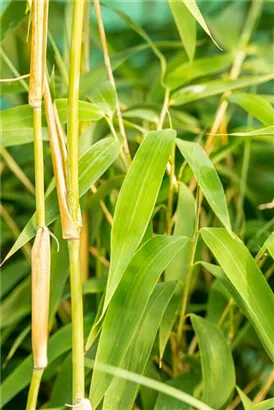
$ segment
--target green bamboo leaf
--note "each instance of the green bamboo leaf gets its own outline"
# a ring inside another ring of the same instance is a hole
[[[242,4],[238,2],[227,2],[226,7],[218,13],[218,18],[213,17],[209,17],[208,20],[210,27],[212,33],[218,44],[222,47],[227,50],[232,50],[237,49],[245,16],[241,8]],[[230,23],[233,22],[233,24]]]
[[[253,326],[265,349],[269,355],[274,361],[274,336],[273,319],[274,299],[273,294],[265,278],[243,242],[234,234],[230,234],[222,228],[201,228],[201,234],[203,239],[218,261],[223,271],[216,269],[214,273],[226,288],[249,320]]]
[[[220,55],[200,58],[193,61],[181,64],[174,69],[174,70],[167,74],[166,79],[166,83],[172,90],[176,88],[180,87],[186,83],[191,81],[194,79],[207,76],[208,75],[216,73],[221,72],[226,69],[231,65],[232,61],[232,54],[227,53]]]
[[[155,131],[149,132],[138,149],[121,188],[115,210],[111,236],[111,261],[105,300],[103,308],[104,312],[115,291],[123,274],[142,239],[144,235],[152,215],[168,160],[176,134],[174,130],[167,129],[162,131]]]
[[[131,344],[122,362],[121,367],[140,374],[144,374],[153,346],[161,320],[169,302],[175,290],[176,282],[165,282],[157,284],[149,300],[147,307],[137,331]],[[138,385],[119,378],[114,378],[105,396],[103,408],[115,410],[131,410],[138,391]]]
[[[245,393],[237,386],[236,388],[237,388],[238,393],[243,405],[244,409],[245,410],[251,410],[253,405],[252,401],[251,401]]]
[[[198,384],[200,380],[200,375],[190,373],[186,373],[168,381],[167,384],[185,392],[192,396],[195,388]],[[154,409],[155,410],[191,410],[193,407],[186,403],[183,403],[164,394],[160,393],[158,396]]]
[[[8,264],[1,269],[1,288],[0,293],[1,299],[3,302],[3,297],[11,290],[16,287],[17,283],[30,272],[30,266],[28,262],[25,260],[19,259],[9,264]]]
[[[16,323],[21,320],[29,314],[31,310],[31,285],[30,276],[26,278],[10,292],[10,294],[6,297],[1,306],[1,329]]]
[[[103,373],[98,368],[96,364],[102,362],[117,366],[121,364],[138,328],[150,297],[158,279],[162,272],[171,260],[176,254],[189,240],[184,237],[180,237],[156,236],[147,242],[136,252],[123,276],[110,304],[103,323],[102,332],[100,337],[97,351],[90,392],[90,398],[95,409],[101,401],[114,377]],[[115,340],[115,344],[109,342]]]
[[[269,398],[269,399],[262,401],[264,402],[258,403],[254,405],[253,406],[251,410],[273,410],[274,406],[274,398]]]
[[[203,381],[203,391],[202,400],[217,410],[222,408],[228,401],[231,396],[236,383],[236,379],[233,358],[231,352],[224,336],[220,329],[206,319],[199,317],[195,315],[191,315],[191,320],[198,342],[201,358]]]
[[[146,121],[152,122],[156,124],[159,122],[159,114],[157,111],[150,108],[131,108],[124,112],[123,113],[123,118],[128,118],[126,117],[133,118],[142,119]]]
[[[88,95],[88,97],[92,103],[93,102],[95,106],[99,107],[101,113],[101,117],[102,115],[106,115],[111,118],[112,118],[116,110],[118,101],[116,92],[115,90],[109,81],[104,82],[96,85],[95,89]]]
[[[216,80],[205,83],[202,83],[188,86],[180,89],[172,94],[170,102],[170,105],[176,106],[199,100],[208,97],[224,93],[225,92],[247,87],[264,83],[273,79],[273,74],[269,75],[263,76],[258,76],[242,77],[238,79],[234,80],[229,79],[225,80]]]
[[[274,233],[273,231],[271,235],[270,233],[270,235],[267,239],[265,243],[265,246],[272,258],[274,259]]]
[[[182,0],[189,11],[195,19],[212,40],[218,48],[219,48],[218,44],[217,44],[212,35],[201,13],[197,5],[195,0]]]
[[[237,132],[229,134],[229,135],[233,136],[242,137],[273,137],[274,135],[274,124],[273,126],[263,127],[265,128],[260,128],[245,132]]]
[[[29,105],[21,105],[0,112],[0,132],[2,137],[1,142],[2,146],[5,147],[24,144],[33,142],[33,118],[32,111]],[[89,102],[83,101],[79,101],[79,121],[97,121],[101,119],[103,115],[102,110],[97,106]],[[67,123],[67,117],[68,99],[56,99],[55,101],[58,111],[61,123]],[[45,115],[43,115],[43,135],[46,140],[47,135]]]
[[[194,175],[210,206],[223,225],[230,231],[231,227],[227,205],[223,188],[218,175],[211,161],[203,149],[199,144],[178,139],[176,139],[176,143],[183,156],[192,170]]]
[[[102,363],[98,363],[97,365],[101,372],[104,372],[110,375],[119,377],[144,386],[169,396],[184,403],[188,404],[199,410],[214,410],[209,406],[201,401],[190,395],[184,392],[166,384],[160,382],[154,379],[152,379],[118,367]],[[95,361],[87,358],[86,357],[85,362],[86,367],[93,369],[95,365]]]
[[[55,379],[52,387],[49,406],[55,407],[58,406],[63,406],[62,409],[64,409],[64,403],[72,403],[73,399],[71,385],[72,387],[72,353],[69,353],[63,362],[59,370]]]
[[[270,103],[263,97],[259,95],[254,94],[240,93],[236,93],[228,97],[228,101],[232,103],[237,104],[254,117],[266,125],[272,125],[274,120],[274,110]]]
[[[117,140],[110,137],[99,141],[90,147],[82,156],[79,161],[79,188],[80,196],[84,195],[84,194],[109,167],[119,155],[121,146]],[[5,259],[9,258],[11,256],[26,243],[35,236],[36,232],[35,225],[35,213],[26,225],[8,254]],[[49,195],[46,200],[46,224],[48,225],[56,220],[59,212],[56,191],[54,190]]]
[[[173,15],[181,40],[188,56],[191,61],[193,60],[195,54],[196,44],[196,21],[189,10],[185,4],[182,0],[178,1],[169,0],[169,6]]]
[[[194,235],[195,213],[195,200],[192,193],[187,186],[182,183],[179,183],[178,198],[178,202],[175,217],[175,226],[173,234],[176,236],[186,236],[190,238]],[[159,333],[159,349],[160,359],[163,355],[175,321],[181,299],[182,291],[182,287],[179,283],[175,292],[164,314]],[[187,271],[190,263],[191,246],[190,241],[173,259],[165,271],[165,281],[171,281],[175,280],[177,281],[184,282]]]
[[[195,217],[195,200],[192,193],[188,187],[184,184],[179,182],[178,197],[178,202],[176,211],[175,216],[175,225],[173,234],[176,236],[186,236],[190,238],[194,235]],[[170,281],[176,280],[184,282],[186,273],[187,273],[189,264],[190,252],[191,245],[189,244],[182,249],[167,268],[165,272],[165,280]]]
[[[1,15],[0,30],[0,34],[1,40],[3,40],[5,36],[9,35],[17,26],[23,22],[23,20],[27,18],[26,13],[25,15],[26,7],[26,2],[18,2],[15,0],[9,3],[2,14]]]
[[[33,358],[31,353],[27,358],[22,361],[5,379],[2,383],[0,388],[1,396],[1,405],[3,406],[7,403],[14,397],[23,389],[28,386],[31,380],[32,371],[33,363]],[[59,357],[70,350],[72,345],[71,338],[71,324],[68,324],[60,329],[49,338],[48,347],[48,366],[52,363]],[[87,329],[90,328],[93,319],[89,317],[84,319],[84,326],[85,334],[87,333]]]

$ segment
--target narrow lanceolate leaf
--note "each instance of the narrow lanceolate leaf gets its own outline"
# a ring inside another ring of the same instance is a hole
[[[260,95],[243,93],[232,94],[232,95],[228,97],[228,101],[235,104],[239,105],[241,107],[251,115],[266,125],[273,125],[274,117],[274,110],[270,102]]]
[[[1,143],[3,147],[19,145],[33,142],[32,112],[29,105],[21,105],[0,112],[0,121]],[[89,102],[79,101],[79,121],[97,121],[101,119],[103,115],[102,110],[97,106]],[[68,104],[67,99],[56,99],[55,102],[61,123],[67,123],[67,112]],[[43,119],[43,125],[47,124],[44,117]],[[44,136],[48,134],[44,128],[44,130]]]
[[[149,132],[140,146],[134,158],[121,188],[115,210],[111,236],[111,262],[104,306],[105,310],[119,282],[133,255],[140,243],[145,233],[154,208],[170,153],[177,133],[173,130],[167,130]]]
[[[82,156],[79,161],[79,188],[81,197],[111,165],[119,155],[121,147],[119,142],[110,137],[99,141],[88,149]],[[35,222],[36,214],[34,214],[22,231],[12,248],[5,259],[9,258],[11,256],[26,243],[35,236],[36,231],[35,228]],[[55,189],[46,199],[46,224],[48,225],[54,221],[58,216],[58,205]]]
[[[195,19],[200,25],[203,29],[210,37],[217,47],[219,47],[218,45],[212,36],[212,35],[201,13],[197,5],[195,0],[182,0],[189,11]]]
[[[186,393],[193,395],[193,391],[198,384],[200,380],[200,374],[190,373],[184,373],[179,376],[175,378],[168,381],[167,384],[183,391]],[[183,403],[175,399],[161,393],[158,396],[154,409],[155,410],[192,410],[192,406],[186,403]]]
[[[192,193],[188,187],[182,183],[179,183],[178,198],[178,202],[175,217],[175,226],[173,234],[176,236],[186,236],[190,238],[194,235],[195,213],[195,200]],[[162,357],[164,353],[168,340],[179,310],[179,305],[181,300],[182,290],[181,284],[178,284],[176,291],[171,300],[164,314],[159,333],[159,349],[160,357]],[[191,252],[191,243],[189,242],[173,259],[165,271],[165,281],[175,281],[184,282],[189,267]]]
[[[144,374],[153,346],[160,323],[166,308],[175,290],[176,282],[165,282],[157,284],[149,300],[147,307],[137,331],[131,344],[122,362],[121,367],[130,370],[139,374]],[[138,391],[138,385],[119,378],[115,378],[107,392],[104,401],[104,409],[121,410],[131,410]]]
[[[199,144],[178,139],[176,139],[176,143],[183,156],[192,170],[195,177],[209,204],[214,212],[226,229],[231,230],[230,220],[227,205],[223,188],[218,175],[211,161],[203,149]]]
[[[234,234],[230,234],[223,229],[217,228],[202,228],[201,233],[202,237],[218,261],[224,272],[220,271],[215,274],[227,289],[238,305],[245,314],[253,326],[270,358],[274,361],[274,332],[273,321],[274,299],[273,294],[267,282],[259,268],[246,247],[238,237]]]
[[[203,391],[202,400],[217,410],[222,408],[227,402],[231,395],[236,383],[234,364],[231,352],[223,334],[219,328],[207,320],[195,315],[191,315],[191,320],[198,342],[200,352],[203,378]]]
[[[274,232],[271,233],[273,234],[270,234],[265,243],[265,246],[272,258],[274,259]]]
[[[259,403],[253,405],[252,410],[273,410],[274,406],[274,398],[270,398],[270,399],[265,400]]]
[[[177,106],[202,99],[208,97],[220,94],[225,92],[243,88],[253,85],[264,83],[273,79],[273,74],[269,75],[263,76],[258,76],[242,77],[238,79],[234,80],[226,79],[228,80],[216,80],[205,83],[196,84],[184,87],[173,93],[171,98],[170,105]]]
[[[226,69],[231,65],[233,57],[231,53],[224,54],[196,59],[192,62],[189,62],[181,64],[168,74],[167,74],[165,82],[172,89],[178,88],[190,81],[197,78],[204,77],[216,73],[221,72]]]
[[[215,410],[203,402],[190,395],[167,384],[162,383],[157,380],[147,377],[138,374],[118,367],[102,363],[98,363],[98,367],[101,371],[113,376],[116,376],[139,384],[147,388],[152,389],[187,404],[199,410]],[[86,358],[85,363],[86,367],[90,368],[94,368],[95,364],[93,360]]]
[[[135,335],[139,328],[141,320],[152,292],[160,275],[168,264],[177,253],[189,240],[184,237],[180,237],[156,236],[147,242],[137,251],[123,276],[110,304],[103,323],[102,332],[99,341],[96,358],[95,366],[92,379],[90,394],[91,401],[95,409],[101,401],[112,381],[113,376],[100,372],[97,366],[98,362],[119,366],[124,358]]]
[[[89,99],[99,108],[99,112],[101,112],[101,115],[106,115],[111,118],[114,114],[116,110],[118,100],[117,99],[117,95],[115,90],[112,85],[109,81],[104,81],[106,82],[101,83],[95,87],[94,91],[89,95]]]
[[[271,126],[270,126],[262,128],[258,128],[250,131],[244,132],[237,132],[229,134],[229,135],[243,137],[273,137],[274,135],[274,125],[273,125]]]
[[[196,44],[196,21],[182,0],[177,1],[169,0],[169,5],[171,10],[182,42],[188,56],[190,60],[193,60],[195,54]]]
[[[190,238],[194,235],[195,217],[195,200],[192,193],[188,187],[182,183],[179,183],[178,198],[178,202],[176,211],[175,216],[175,223],[174,232],[173,232],[175,236],[186,236]],[[188,268],[189,264],[190,250],[190,243],[189,246],[184,247],[172,261],[165,271],[165,280],[169,281],[170,280],[184,281]]]
[[[251,410],[253,405],[252,401],[251,401],[241,389],[237,387],[237,389],[238,393],[243,405],[244,409],[245,410]]]

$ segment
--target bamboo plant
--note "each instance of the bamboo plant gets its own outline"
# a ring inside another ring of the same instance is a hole
[[[5,108],[1,113],[2,201],[1,208],[4,261],[2,276],[2,309],[3,379],[1,394],[3,410],[14,408],[63,410],[68,407],[86,410],[162,410],[166,409],[233,410],[274,409],[273,280],[274,235],[273,230],[273,97],[270,92],[274,77],[270,38],[272,11],[269,2],[255,0],[246,2],[198,2],[185,0],[162,2],[124,2],[35,0],[25,3],[12,0],[4,8],[1,20],[3,78],[0,83]]]

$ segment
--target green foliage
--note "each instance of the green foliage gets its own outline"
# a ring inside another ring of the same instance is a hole
[[[274,408],[273,368],[271,363],[274,359],[273,294],[274,221],[273,214],[273,139],[274,135],[273,66],[271,38],[274,14],[271,2],[249,1],[171,1],[152,1],[100,3],[115,87],[105,64],[94,6],[85,13],[79,108],[79,192],[81,199],[82,223],[80,258],[84,307],[85,359],[85,392],[94,409],[113,410],[233,410],[269,410]],[[35,197],[31,188],[34,183],[33,122],[27,94],[29,79],[10,80],[28,73],[31,41],[27,41],[29,17],[25,2],[13,0],[3,3],[1,19],[1,77],[10,81],[1,82],[1,110],[0,119],[2,164],[1,244],[4,263],[1,274],[2,410],[25,408],[32,367],[31,338],[31,280],[30,249],[35,233]],[[60,410],[73,402],[72,381],[71,294],[67,243],[63,238],[49,143],[49,134],[43,105],[42,124],[46,194],[46,223],[57,240],[51,239],[51,277],[48,364],[43,376],[37,408]],[[47,66],[50,77],[51,94],[58,111],[63,137],[65,182],[68,177],[66,158],[68,119],[69,58],[71,39],[72,2],[51,0],[49,7],[49,29],[47,49]],[[129,144],[130,156],[125,152],[124,137]]]

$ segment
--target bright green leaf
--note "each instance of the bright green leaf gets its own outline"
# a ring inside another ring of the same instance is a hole
[[[164,269],[180,249],[188,242],[188,238],[182,237],[156,236],[147,242],[136,252],[120,282],[110,304],[103,323],[102,332],[99,341],[96,357],[95,368],[93,372],[90,394],[90,398],[94,407],[100,403],[110,384],[113,378],[109,375],[100,372],[97,366],[98,362],[107,363],[116,366],[120,366],[139,326],[143,315],[150,297],[158,279]],[[115,339],[115,344],[109,342]]]
[[[181,64],[172,71],[166,76],[166,83],[172,90],[176,88],[180,87],[186,83],[191,81],[197,78],[203,77],[220,72],[226,69],[231,65],[232,61],[232,54],[227,53],[220,55],[200,58],[193,61]]]
[[[169,5],[173,15],[179,34],[185,49],[190,60],[192,61],[194,57],[195,53],[196,45],[196,21],[189,10],[185,4],[182,0],[178,1],[169,0]]]
[[[240,93],[236,93],[228,97],[228,101],[238,105],[248,112],[248,113],[262,122],[266,125],[272,125],[274,121],[274,110],[270,103],[263,97],[255,94]]]
[[[176,143],[183,156],[192,170],[195,177],[209,204],[216,215],[225,227],[229,230],[231,230],[230,220],[227,206],[224,191],[218,175],[211,161],[203,149],[199,144],[178,139],[176,139]]]
[[[203,29],[209,36],[218,48],[219,48],[218,44],[216,42],[212,36],[212,35],[201,13],[197,5],[195,0],[182,0],[189,11],[195,19],[200,25]]]
[[[211,81],[206,83],[202,83],[188,86],[180,89],[172,94],[170,104],[174,106],[182,105],[188,103],[212,96],[224,93],[225,92],[247,87],[264,83],[273,79],[273,75],[259,76],[241,77],[235,80],[228,79],[224,80],[220,79]]]
[[[157,284],[149,300],[147,307],[137,331],[131,344],[122,362],[122,368],[130,370],[139,374],[144,374],[153,346],[161,320],[169,302],[175,290],[176,282],[165,282]],[[107,392],[104,401],[104,409],[121,410],[131,410],[133,406],[136,395],[138,391],[138,385],[116,377],[112,382],[110,387]]]
[[[236,383],[236,379],[233,358],[231,352],[224,336],[220,329],[206,319],[200,317],[195,315],[191,315],[191,320],[198,342],[201,358],[203,381],[203,391],[202,400],[217,410],[222,408],[231,396]]]
[[[101,114],[106,115],[111,118],[112,118],[116,110],[118,100],[117,99],[117,95],[115,90],[109,81],[105,81],[105,82],[98,84],[94,89],[89,95],[88,97],[93,104],[96,106],[101,110]]]
[[[166,130],[149,132],[138,149],[121,188],[115,210],[111,236],[111,260],[109,276],[104,305],[105,310],[115,291],[123,274],[142,239],[144,235],[153,212],[168,160],[176,134],[174,130]]]
[[[247,317],[253,326],[265,349],[271,358],[274,359],[274,332],[273,321],[274,299],[273,294],[267,282],[259,268],[246,247],[242,242],[235,234],[229,233],[225,230],[220,228],[202,228],[201,233],[202,237],[218,261],[224,273],[220,270],[216,270],[216,275],[229,292],[235,301]]]

